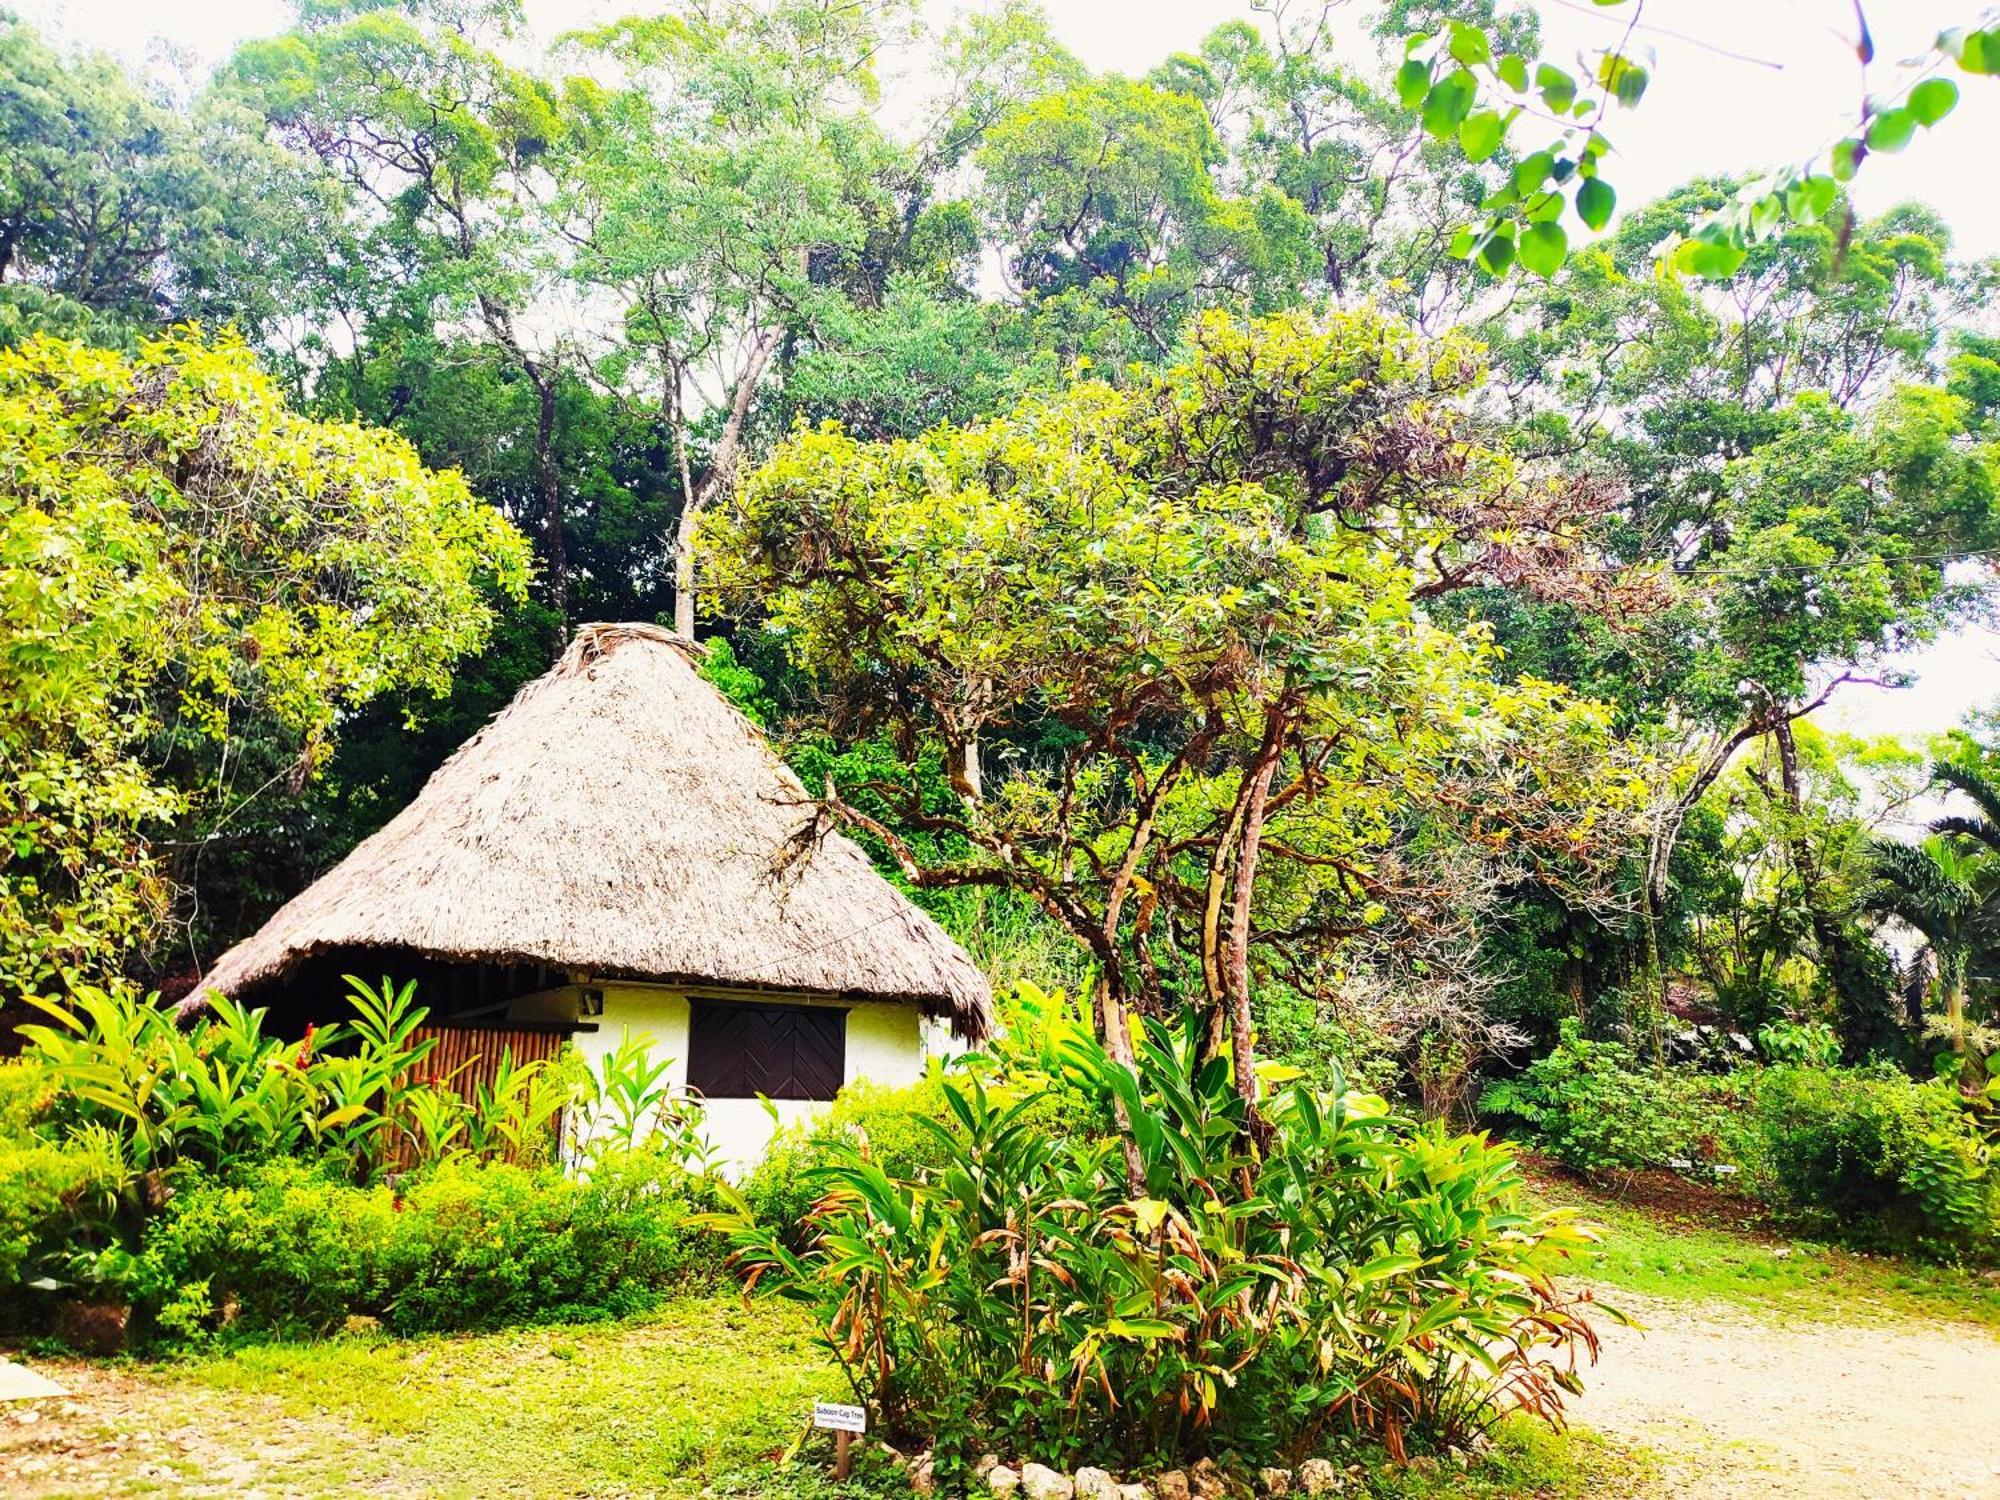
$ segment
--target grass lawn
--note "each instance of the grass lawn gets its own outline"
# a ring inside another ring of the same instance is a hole
[[[1687,1188],[1680,1207],[1669,1209],[1654,1201],[1642,1212],[1610,1190],[1540,1166],[1532,1173],[1533,1195],[1544,1206],[1567,1204],[1580,1208],[1607,1230],[1605,1239],[1581,1274],[1591,1280],[1649,1295],[1686,1300],[1711,1300],[1798,1317],[1849,1323],[1870,1319],[1930,1318],[1978,1324],[2000,1333],[2000,1273],[1919,1263],[1893,1257],[1869,1256],[1787,1237],[1743,1201],[1696,1187]]]
[[[866,1451],[852,1483],[837,1487],[827,1478],[824,1435],[784,1465],[813,1397],[840,1397],[841,1377],[811,1344],[805,1318],[788,1306],[719,1297],[682,1299],[634,1322],[407,1340],[362,1337],[254,1346],[171,1361],[92,1365],[37,1362],[78,1396],[28,1427],[0,1420],[1,1492],[43,1495],[236,1493],[259,1488],[297,1494],[766,1496],[811,1500],[910,1493],[897,1471]],[[1370,1461],[1366,1493],[1406,1500],[1464,1496],[1608,1497],[1636,1493],[1647,1468],[1641,1457],[1586,1435],[1560,1437],[1518,1422],[1471,1468],[1425,1462],[1397,1476]]]

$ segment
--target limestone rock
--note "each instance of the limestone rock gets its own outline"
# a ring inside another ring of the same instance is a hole
[[[1260,1492],[1274,1500],[1280,1500],[1290,1494],[1292,1476],[1289,1470],[1282,1468],[1266,1467],[1259,1470],[1258,1480]]]
[[[1227,1500],[1229,1489],[1226,1478],[1212,1459],[1204,1457],[1195,1464],[1189,1476],[1190,1484],[1195,1500]]]
[[[1129,1482],[1117,1485],[1117,1500],[1156,1500],[1152,1489],[1144,1482]]]
[[[988,1453],[980,1456],[971,1467],[975,1478],[982,1480],[986,1479],[993,1469],[1000,1466],[1000,1460],[997,1454]]]
[[[1313,1496],[1333,1493],[1340,1487],[1339,1473],[1327,1459],[1313,1458],[1301,1465],[1297,1476],[1300,1490],[1306,1495]]]
[[[1031,1462],[1023,1465],[1020,1474],[1022,1490],[1028,1500],[1074,1500],[1075,1488],[1069,1477],[1040,1464]]]
[[[936,1485],[932,1455],[927,1451],[916,1456],[910,1463],[909,1480],[912,1491],[921,1495],[928,1495],[934,1493]]]
[[[1190,1489],[1187,1477],[1181,1470],[1169,1470],[1155,1476],[1153,1486],[1158,1500],[1190,1500]]]
[[[1100,1468],[1086,1466],[1078,1469],[1074,1477],[1074,1494],[1077,1500],[1118,1500],[1116,1483],[1111,1474]]]
[[[1013,1497],[1021,1488],[1021,1477],[1013,1468],[997,1463],[983,1475],[989,1492],[996,1497]]]

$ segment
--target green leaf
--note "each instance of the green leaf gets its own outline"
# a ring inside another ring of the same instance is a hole
[[[1478,234],[1471,227],[1461,227],[1454,234],[1448,245],[1448,253],[1454,258],[1463,260],[1469,258],[1478,242]]]
[[[1927,128],[1936,124],[1950,113],[1958,101],[1959,93],[1957,85],[1948,79],[1934,78],[1917,84],[1909,95],[1907,107],[1919,124]]]
[[[1724,238],[1702,238],[1683,242],[1675,252],[1674,263],[1678,270],[1708,279],[1727,279],[1741,266],[1748,251]]]
[[[1534,82],[1542,95],[1544,102],[1551,112],[1559,114],[1567,112],[1576,97],[1577,86],[1574,78],[1566,71],[1547,63],[1537,65]]]
[[[1505,133],[1506,124],[1498,113],[1491,110],[1482,110],[1468,116],[1460,125],[1458,134],[1461,148],[1471,161],[1482,162],[1488,159],[1498,147]]]
[[[1824,219],[1837,202],[1839,193],[1838,185],[1834,178],[1823,174],[1814,174],[1794,184],[1788,191],[1785,198],[1785,211],[1795,222],[1814,223]]]
[[[1637,105],[1642,99],[1650,80],[1648,70],[1619,53],[1608,52],[1603,55],[1598,68],[1598,82],[1622,105],[1629,108]]]
[[[1536,222],[1521,234],[1518,249],[1520,262],[1528,270],[1546,279],[1552,278],[1562,265],[1567,255],[1567,236],[1559,222]]]
[[[2000,25],[1979,29],[1964,27],[1951,29],[1940,34],[1937,41],[1937,49],[1953,59],[1966,72],[1981,75],[2000,74]]]
[[[1444,139],[1453,133],[1470,112],[1476,91],[1475,81],[1470,73],[1461,68],[1449,74],[1432,86],[1422,104],[1422,122],[1426,130],[1436,139]]]
[[[1414,110],[1421,104],[1429,90],[1431,81],[1431,68],[1427,62],[1414,58],[1405,62],[1396,73],[1395,85],[1400,102],[1405,109]]]
[[[1477,251],[1478,264],[1495,276],[1503,275],[1514,262],[1516,250],[1510,226],[1503,226],[1482,240]]]
[[[1365,1284],[1420,1268],[1424,1263],[1421,1257],[1407,1254],[1392,1254],[1377,1257],[1350,1273],[1350,1281],[1357,1285]]]
[[[1864,141],[1854,138],[1847,138],[1834,145],[1831,153],[1830,168],[1833,177],[1840,182],[1846,182],[1852,179],[1868,153],[1868,147]]]
[[[1918,125],[1917,117],[1908,108],[1895,108],[1875,115],[1868,125],[1866,143],[1872,151],[1894,154],[1904,149],[1912,138]]]
[[[1552,172],[1555,164],[1553,155],[1547,151],[1539,151],[1521,160],[1513,170],[1513,184],[1517,191],[1525,195],[1539,188]]]
[[[1453,20],[1447,50],[1452,57],[1468,67],[1489,62],[1492,56],[1490,43],[1483,29]]]
[[[1519,54],[1509,53],[1502,56],[1495,65],[1494,70],[1497,77],[1516,93],[1525,93],[1529,86],[1529,76],[1525,59]]]
[[[1578,216],[1592,231],[1602,231],[1611,219],[1616,203],[1616,192],[1600,178],[1590,177],[1581,182],[1576,194],[1575,205]]]

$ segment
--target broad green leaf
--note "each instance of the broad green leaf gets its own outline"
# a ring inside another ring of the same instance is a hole
[[[1578,217],[1594,231],[1602,231],[1610,221],[1616,206],[1616,192],[1599,177],[1585,178],[1577,190],[1575,204]]]
[[[1919,83],[1911,90],[1906,107],[1921,126],[1928,127],[1935,125],[1951,112],[1958,100],[1959,92],[1957,85],[1948,79],[1934,78]]]
[[[1567,236],[1559,222],[1536,222],[1522,232],[1519,240],[1518,253],[1521,265],[1545,279],[1553,277],[1563,264],[1567,251]]]
[[[1511,89],[1518,93],[1525,93],[1529,86],[1529,76],[1525,59],[1519,54],[1509,53],[1502,56],[1494,66],[1495,75]]]
[[[1954,28],[1941,33],[1937,41],[1937,49],[1953,59],[1965,72],[1982,75],[2000,74],[2000,26],[1990,26],[1982,29],[1968,27]]]
[[[1549,151],[1539,151],[1521,160],[1513,170],[1513,184],[1517,191],[1524,195],[1538,189],[1554,170],[1554,157]]]
[[[1483,29],[1454,20],[1451,24],[1451,32],[1447,50],[1454,59],[1469,67],[1489,62],[1492,56],[1490,43]]]
[[[1480,265],[1490,273],[1496,276],[1503,275],[1512,264],[1515,258],[1516,249],[1510,226],[1503,225],[1500,229],[1488,234],[1478,247],[1477,256]]]
[[[1867,143],[1855,138],[1847,138],[1834,145],[1831,153],[1830,168],[1832,175],[1838,182],[1851,181],[1868,151]]]
[[[1566,71],[1547,63],[1537,65],[1534,84],[1541,92],[1544,102],[1553,113],[1561,114],[1567,112],[1575,100],[1577,87],[1575,79]]]
[[[1734,274],[1747,256],[1746,250],[1724,239],[1704,239],[1684,241],[1675,252],[1675,266],[1681,271],[1709,279],[1725,279]]]
[[[1482,162],[1488,159],[1498,147],[1504,135],[1506,127],[1502,117],[1493,110],[1480,110],[1468,116],[1459,127],[1459,143],[1466,156],[1474,162]]]
[[[1600,85],[1608,90],[1621,105],[1629,108],[1637,105],[1643,97],[1650,80],[1647,69],[1619,53],[1607,52],[1600,60],[1597,77]]]
[[[1429,64],[1423,60],[1412,58],[1404,63],[1396,73],[1395,84],[1399,100],[1405,109],[1416,109],[1423,101],[1430,88],[1431,80],[1431,69]]]
[[[1470,73],[1461,68],[1449,74],[1432,86],[1422,104],[1422,121],[1425,128],[1434,138],[1443,139],[1452,134],[1469,113],[1476,93],[1475,81]]]
[[[1908,108],[1895,108],[1875,115],[1867,128],[1866,143],[1872,151],[1894,154],[1905,148],[1913,137],[1918,125],[1917,117]]]

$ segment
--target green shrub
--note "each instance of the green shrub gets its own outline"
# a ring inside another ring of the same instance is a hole
[[[801,1252],[741,1200],[724,1224],[754,1284],[805,1302],[892,1440],[935,1444],[940,1478],[950,1485],[982,1447],[1053,1463],[1179,1461],[1202,1453],[1304,1456],[1341,1429],[1460,1442],[1516,1406],[1557,1421],[1571,1355],[1593,1338],[1549,1276],[1566,1251],[1589,1237],[1564,1214],[1524,1215],[1511,1158],[1482,1139],[1395,1119],[1377,1097],[1295,1087],[1268,1102],[1269,1144],[1251,1153],[1244,1109],[1221,1058],[1199,1063],[1195,1026],[1174,1034],[1149,1021],[1135,1071],[1113,1063],[1086,1033],[1062,1037],[1065,1086],[1105,1113],[1117,1098],[1131,1119],[1142,1184],[1133,1192],[1121,1140],[1114,1132],[1056,1133],[1038,1125],[1041,1090],[997,1101],[973,1071],[937,1084],[954,1126],[923,1127],[937,1140],[935,1159],[908,1171],[891,1169],[838,1142],[816,1174],[811,1243]]]
[[[844,1087],[827,1110],[777,1131],[760,1161],[742,1182],[741,1192],[763,1224],[803,1226],[822,1189],[817,1173],[835,1157],[837,1148],[849,1145],[859,1148],[886,1171],[906,1175],[942,1161],[944,1148],[935,1131],[917,1123],[921,1120],[940,1126],[950,1119],[939,1082],[931,1077],[917,1084],[898,1088],[861,1081]]]
[[[192,1172],[144,1235],[139,1298],[167,1336],[201,1336],[223,1329],[293,1334],[326,1332],[353,1315],[373,1316],[398,1333],[484,1328],[512,1323],[618,1315],[637,1310],[665,1291],[713,1273],[718,1257],[712,1239],[687,1222],[690,1213],[711,1206],[704,1187],[671,1157],[646,1151],[607,1154],[587,1180],[495,1162],[450,1161],[413,1177],[400,1186],[354,1186],[325,1169],[283,1160],[257,1164],[222,1178]]]
[[[385,1297],[380,1268],[396,1224],[395,1196],[387,1187],[355,1188],[322,1167],[282,1159],[247,1168],[222,1181],[192,1168],[184,1175],[162,1213],[148,1224],[141,1251],[137,1296],[169,1335],[193,1335],[218,1327],[310,1335],[335,1327],[350,1313],[379,1314]]]
[[[1869,1247],[1945,1256],[1991,1256],[2000,1245],[2000,1190],[1975,1123],[1953,1086],[1936,1080],[1919,1084],[1891,1068],[1836,1070],[1809,1067],[1777,1067],[1766,1070],[1755,1086],[1754,1174],[1759,1189],[1777,1208],[1835,1237]]]
[[[1559,1046],[1514,1077],[1488,1086],[1480,1100],[1481,1111],[1576,1170],[1681,1166],[1724,1161],[1734,1156],[1736,1088],[1729,1080],[1681,1069],[1648,1067],[1623,1043],[1586,1040],[1573,1020],[1563,1022]]]
[[[103,1130],[85,1131],[57,1141],[35,1128],[53,1098],[53,1084],[44,1071],[29,1062],[0,1063],[0,1322],[17,1327],[33,1324],[36,1299],[23,1285],[57,1260],[101,1249],[112,1237],[128,1173],[115,1136]]]

